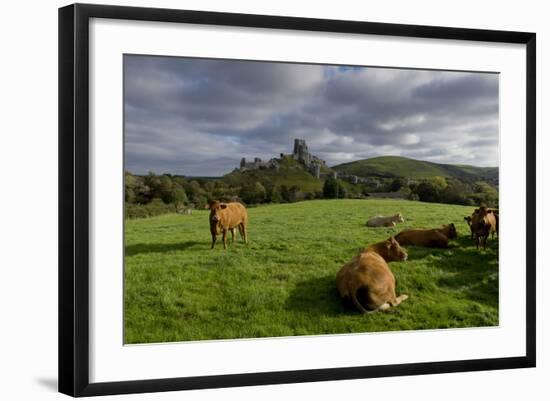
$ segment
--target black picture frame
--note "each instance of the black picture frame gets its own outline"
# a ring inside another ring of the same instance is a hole
[[[536,108],[536,33],[393,24],[259,15],[98,5],[74,4],[59,9],[59,294],[59,391],[72,396],[87,396],[196,389],[366,378],[535,367],[536,361],[536,259],[536,201],[535,196],[536,134],[535,130]],[[526,335],[526,352],[524,356],[504,358],[448,361],[387,365],[221,375],[94,383],[89,382],[89,198],[89,99],[89,22],[91,18],[170,22],[179,23],[344,33],[522,44],[526,46],[526,206]]]

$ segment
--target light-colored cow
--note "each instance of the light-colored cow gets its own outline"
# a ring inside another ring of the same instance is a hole
[[[401,213],[398,213],[392,216],[377,216],[372,218],[367,221],[366,225],[369,227],[390,227],[394,226],[399,222],[404,222],[404,219]]]

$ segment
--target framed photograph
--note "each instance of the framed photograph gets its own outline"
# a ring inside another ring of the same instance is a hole
[[[77,4],[59,9],[59,391],[72,396],[84,396],[535,367],[535,350],[535,33],[194,11]]]

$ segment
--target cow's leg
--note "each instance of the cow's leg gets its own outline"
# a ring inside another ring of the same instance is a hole
[[[248,244],[248,241],[247,228],[245,223],[241,223],[242,228],[244,235],[244,240],[245,244]]]
[[[402,294],[394,299],[391,303],[392,306],[395,307],[399,305],[402,302],[407,299],[408,299],[408,295],[404,294]]]
[[[227,229],[223,229],[222,234],[223,242],[224,246],[224,249],[227,249]]]
[[[212,234],[212,240],[211,249],[213,249],[217,238],[216,234]]]
[[[234,243],[235,239],[236,232],[235,234],[236,228],[233,228],[230,230],[232,235],[232,241],[230,242]]]
[[[383,304],[373,307],[373,309],[367,311],[367,313],[374,313],[376,312],[389,310],[391,308],[391,304],[388,302],[383,303]],[[371,307],[373,306],[368,305]]]
[[[244,234],[243,225],[241,224],[239,224],[238,227],[241,238],[242,239],[244,240]]]

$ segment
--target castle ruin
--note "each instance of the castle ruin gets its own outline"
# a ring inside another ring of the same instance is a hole
[[[310,153],[305,140],[296,138],[294,141],[293,153],[290,155],[280,154],[281,159],[285,157],[289,156],[301,164],[311,174],[318,179],[325,179],[329,177],[342,179],[353,184],[366,183],[373,184],[372,179],[360,177],[351,174],[343,173],[339,173],[331,169],[326,165],[325,161]],[[263,162],[261,158],[255,157],[250,163],[244,156],[240,162],[240,166],[239,171],[255,170],[260,169],[272,169],[279,170],[280,166],[279,161],[275,158]]]
[[[276,159],[270,159],[269,161],[265,162],[262,161],[261,158],[255,157],[253,162],[247,162],[245,157],[242,157],[240,164],[240,171],[252,170],[261,169],[272,169],[279,170],[279,164]]]
[[[304,139],[295,139],[293,152],[290,156],[304,166],[308,172],[309,172],[319,180],[321,177],[321,168],[326,165],[324,161],[314,155],[310,154],[306,143]],[[260,158],[256,157],[251,161],[247,161],[245,157],[243,157],[240,162],[239,168],[238,170],[242,172],[249,170],[266,169],[272,169],[279,170],[280,167],[279,162],[276,158],[273,158],[268,161],[264,161]],[[281,152],[280,157],[282,158],[287,156]]]
[[[306,143],[304,139],[294,139],[294,147],[292,157],[299,162],[305,166],[310,173],[318,179],[322,178],[321,177],[321,167],[326,165],[324,161],[314,155],[310,154]]]

